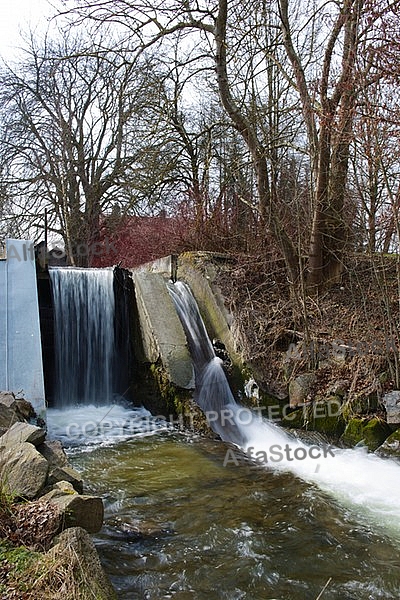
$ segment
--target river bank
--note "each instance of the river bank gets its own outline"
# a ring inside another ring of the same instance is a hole
[[[222,297],[231,319],[231,328],[237,351],[257,383],[254,405],[260,405],[264,415],[287,427],[324,434],[340,445],[347,447],[363,444],[371,451],[377,451],[384,456],[399,456],[400,414],[398,403],[400,399],[399,272],[398,259],[390,256],[352,257],[339,283],[317,297],[302,295],[300,290],[295,295],[290,288],[279,261],[257,259],[250,257],[225,257],[211,254],[202,256],[197,265]]]
[[[84,485],[81,475],[71,467],[60,441],[47,439],[44,423],[37,419],[32,407],[26,400],[17,398],[11,392],[0,392],[0,592],[2,598],[30,600],[42,599],[55,600],[61,597],[66,600],[94,597],[100,600],[110,600],[117,597],[101,566],[96,550],[90,536],[101,529],[104,515],[103,502],[100,497],[84,494]]]

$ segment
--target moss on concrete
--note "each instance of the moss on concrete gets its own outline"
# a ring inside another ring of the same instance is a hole
[[[204,414],[194,401],[192,397],[192,392],[187,390],[181,389],[172,384],[169,380],[168,375],[161,364],[159,363],[150,365],[150,372],[157,387],[160,395],[160,415],[163,415],[169,422],[177,424],[179,427],[183,427],[209,435],[213,435]]]

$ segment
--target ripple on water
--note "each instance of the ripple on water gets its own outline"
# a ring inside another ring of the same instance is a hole
[[[105,497],[106,524],[95,539],[104,564],[122,599],[147,598],[151,600],[166,598],[199,600],[243,598],[247,600],[313,600],[331,576],[332,580],[324,594],[324,600],[363,600],[400,598],[399,576],[400,561],[396,543],[364,519],[358,520],[356,511],[317,486],[290,473],[243,465],[222,467],[226,448],[222,443],[201,439],[189,440],[173,431],[144,438],[133,438],[114,446],[98,448],[72,456],[73,464],[82,471],[89,487]]]

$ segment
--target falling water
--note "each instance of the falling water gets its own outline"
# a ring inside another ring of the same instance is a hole
[[[88,405],[104,405],[112,401],[113,387],[114,334],[114,306],[113,269],[50,268],[49,272],[52,286],[54,316],[56,367],[54,391],[54,407],[64,408],[79,404]]]
[[[379,458],[363,449],[341,449],[331,446],[312,446],[301,442],[295,437],[251,410],[242,406],[235,401],[224,373],[221,360],[216,357],[194,299],[187,285],[181,281],[168,286],[186,333],[195,365],[196,381],[196,401],[205,413],[212,428],[225,441],[236,445],[244,455],[269,468],[291,472],[304,480],[314,484],[335,497],[351,510],[355,510],[359,519],[367,522],[371,520],[379,527],[386,527],[400,542],[400,465],[392,460]],[[227,456],[231,464],[240,460],[240,452],[235,456],[232,450],[227,450]]]

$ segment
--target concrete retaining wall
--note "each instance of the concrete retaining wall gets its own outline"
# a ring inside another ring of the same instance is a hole
[[[133,271],[133,278],[143,346],[146,362],[156,363],[160,358],[171,383],[180,388],[187,389],[194,389],[194,374],[192,362],[189,352],[184,331],[166,286],[165,280],[161,274],[149,272],[139,272]]]

